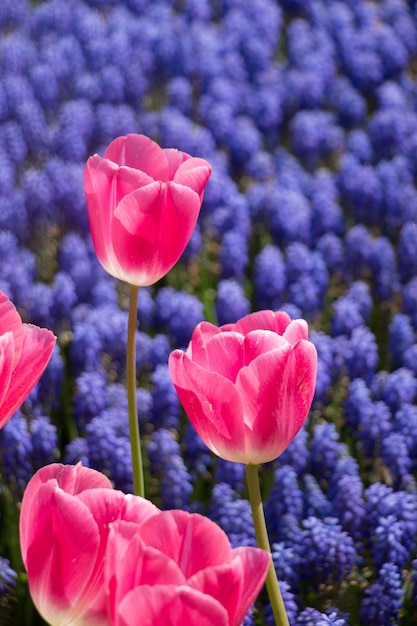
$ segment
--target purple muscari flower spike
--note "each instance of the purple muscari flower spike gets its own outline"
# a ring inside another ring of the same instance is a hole
[[[73,374],[79,374],[87,369],[98,369],[100,364],[100,359],[103,351],[102,342],[99,332],[91,318],[87,320],[75,321],[73,329],[73,336],[70,347],[70,361]]]
[[[245,316],[250,312],[250,303],[245,294],[243,287],[233,279],[224,279],[219,281],[217,288],[216,305],[216,309],[217,321],[220,326],[228,323],[233,323]]]
[[[245,236],[233,229],[225,233],[222,239],[219,257],[220,270],[221,278],[225,279],[232,278],[238,281],[243,281],[247,266],[249,262],[248,251],[248,245]]]
[[[317,480],[310,474],[305,474],[303,478],[304,511],[304,517],[317,516],[315,517],[323,518],[332,515],[332,505],[322,490]]]
[[[322,422],[314,425],[313,436],[310,448],[310,462],[311,472],[317,480],[323,479],[329,481],[333,473],[338,461],[345,447],[345,445],[339,441],[339,435],[333,423]]]
[[[306,245],[310,244],[312,211],[310,204],[305,196],[300,190],[292,189],[288,189],[281,186],[277,186],[272,200],[271,211],[269,216],[270,228],[274,243],[279,246],[287,244],[291,242],[301,242]]]
[[[285,579],[279,578],[279,585],[288,620],[290,624],[294,624],[298,609],[295,596],[292,592],[289,583]],[[272,608],[269,602],[265,607],[264,612],[264,622],[266,626],[274,626],[276,622],[272,612]]]
[[[294,626],[349,626],[349,621],[348,623],[349,616],[345,614],[341,614],[338,609],[331,607],[327,609],[325,613],[323,613],[311,607],[307,607],[299,614],[295,623]]]
[[[377,296],[383,300],[388,300],[392,298],[394,293],[399,292],[399,282],[396,267],[396,261],[394,249],[389,240],[385,237],[378,237],[373,239],[369,265],[373,275],[374,289]]]
[[[151,413],[151,420],[155,428],[167,428],[177,429],[179,425],[180,409],[180,405],[179,400],[170,376],[167,364],[157,365],[150,378],[152,399],[153,403]]]
[[[345,260],[344,255],[344,245],[340,237],[331,232],[328,232],[323,235],[317,240],[316,249],[325,261],[329,274],[333,274],[337,273],[342,274],[344,267]]]
[[[403,308],[403,312],[407,314],[411,317],[412,322],[415,329],[417,328],[417,277],[414,277],[405,285],[402,292]]]
[[[105,372],[100,368],[96,370],[88,370],[83,372],[76,378],[75,385],[76,390],[74,396],[73,415],[78,428],[79,432],[83,432],[87,423],[93,418],[99,415],[106,408],[106,394],[107,378]]]
[[[362,533],[363,525],[366,519],[365,504],[363,494],[363,485],[359,475],[340,475],[336,469],[335,473],[332,478],[329,490],[329,495],[333,510],[333,514],[339,519],[341,526],[354,540],[360,551],[360,544],[362,537]],[[342,468],[343,459],[341,459],[338,465]],[[352,457],[345,457],[349,459]]]
[[[400,432],[393,432],[388,435],[382,440],[381,451],[381,456],[384,467],[388,470],[392,483],[395,488],[399,488],[407,484],[409,476],[411,472],[412,461],[409,455],[405,438]]]
[[[242,498],[233,490],[231,486],[225,483],[218,483],[213,487],[208,515],[212,520],[219,524],[229,537],[232,547],[251,545],[256,545],[252,516],[250,505],[248,500]]]
[[[401,530],[401,544],[411,553],[415,548],[417,525],[417,497],[416,493],[408,493],[404,491],[394,492],[392,488],[380,483],[374,483],[365,491],[366,517],[367,522],[366,527],[367,533],[371,539],[379,524],[381,519],[393,516],[400,522]]]
[[[334,84],[331,88],[330,96],[330,100],[335,109],[338,123],[343,127],[347,129],[354,128],[361,125],[366,116],[367,108],[366,102],[362,95],[356,90],[347,77],[341,76],[335,80]]]
[[[381,446],[383,439],[392,431],[391,414],[389,408],[383,401],[376,401],[364,406],[359,416],[358,435],[358,446],[366,458],[374,458],[380,451]]]
[[[350,336],[353,330],[359,326],[362,326],[365,322],[358,303],[347,295],[343,295],[333,301],[333,314],[331,324],[332,336],[342,335],[346,335]]]
[[[394,414],[394,431],[401,434],[407,448],[407,456],[411,461],[411,471],[414,472],[417,467],[417,407],[413,405],[403,404],[401,408]]]
[[[351,130],[347,137],[347,151],[355,158],[353,159],[361,164],[371,164],[374,159],[373,149],[368,135],[365,131],[359,128]]]
[[[303,427],[279,458],[280,465],[287,465],[292,467],[295,471],[299,479],[301,479],[307,467],[309,454],[307,447],[307,432]]]
[[[17,573],[11,568],[9,560],[5,558],[0,556],[0,598],[2,602],[0,602],[2,607],[4,601],[14,588],[16,585]]]
[[[262,146],[262,135],[255,125],[251,118],[247,116],[239,115],[233,121],[233,130],[228,139],[230,154],[231,164],[235,171],[239,172],[245,169],[252,155],[260,150]]]
[[[274,471],[274,482],[264,506],[266,522],[270,536],[272,542],[281,540],[281,524],[285,516],[290,515],[294,520],[301,521],[303,514],[303,494],[299,486],[295,470],[290,465],[283,465]]]
[[[88,444],[88,456],[91,467],[108,475],[113,482],[116,488],[129,493],[133,493],[133,483],[132,470],[130,461],[131,455],[127,420],[123,419],[119,408],[108,408],[100,415],[92,419],[86,426],[86,437]]]
[[[366,326],[360,325],[352,330],[351,336],[346,343],[345,348],[345,365],[348,376],[352,379],[358,378],[362,378],[366,381],[371,382],[376,372],[379,359],[377,342],[374,334]]]
[[[236,491],[242,493],[245,489],[246,482],[245,481],[245,468],[244,464],[229,461],[219,458],[216,461],[216,467],[214,477],[215,483],[224,483],[228,484]]]
[[[52,318],[56,320],[60,327],[67,328],[70,324],[72,310],[78,302],[78,299],[76,291],[76,285],[73,279],[68,273],[62,271],[55,274],[52,286],[52,301],[51,312]]]
[[[190,497],[193,489],[191,481],[191,477],[185,465],[181,455],[180,445],[176,440],[172,431],[163,428],[153,432],[151,436],[151,440],[148,445],[148,452],[152,475],[158,477],[160,485],[161,504],[164,509],[178,508],[189,510],[190,502]]]
[[[255,298],[256,306],[260,309],[268,309],[277,310],[282,302],[285,291],[286,283],[286,271],[283,256],[279,248],[271,244],[267,244],[255,258],[254,263],[254,268],[253,279],[255,291]]]
[[[318,367],[316,387],[314,399],[314,403],[325,403],[330,390],[333,377],[333,345],[332,338],[323,332],[321,331],[311,331],[310,340],[316,347],[318,355]]]
[[[58,437],[56,425],[52,424],[49,417],[41,415],[35,415],[30,421],[30,431],[32,443],[32,463],[34,472],[44,466],[56,461],[58,457]]]
[[[334,176],[326,171],[319,171],[312,180],[311,199],[313,239],[314,241],[321,236],[327,233],[333,233],[341,235],[345,229],[345,222],[342,210],[338,202],[338,194],[336,182]]]
[[[314,110],[310,111],[301,110],[295,114],[290,124],[290,140],[293,151],[298,158],[305,163],[308,168],[315,168],[321,162],[337,155],[342,152],[344,145],[344,134],[342,128],[336,124],[336,120],[334,114],[327,111]]]
[[[33,444],[28,427],[28,422],[21,412],[19,410],[5,425],[0,431],[0,453],[3,477],[8,485],[23,492],[27,483],[33,474],[33,468],[31,460],[33,449]]]
[[[204,319],[203,306],[199,299],[194,295],[179,291],[177,291],[170,287],[163,287],[158,293],[156,297],[156,324],[160,330],[167,330],[177,347],[187,347],[193,330],[196,325]]]
[[[379,522],[371,538],[372,550],[372,554],[376,565],[379,569],[386,561],[394,564],[401,570],[409,560],[411,555],[409,551],[404,545],[404,527],[401,521],[398,520],[395,515],[389,515],[386,517],[380,517]]]
[[[386,626],[389,624],[396,625],[399,615],[399,611],[401,607],[402,587],[401,574],[397,566],[388,562],[381,567],[377,580],[369,588],[365,590],[365,597],[361,600],[360,619],[361,626],[367,626],[370,624],[377,626]]]
[[[301,558],[293,548],[287,547],[284,542],[279,542],[271,545],[272,556],[277,575],[279,581],[286,581],[291,589],[294,593],[298,587],[299,578],[298,573]]]
[[[86,467],[90,467],[89,456],[89,450],[88,443],[86,439],[82,437],[77,437],[74,439],[65,446],[64,459],[64,464],[70,464],[74,465],[81,461],[82,465]]]
[[[62,392],[65,373],[65,364],[58,345],[56,345],[54,349],[50,360],[46,368],[35,389],[38,403],[42,404],[45,408],[54,409],[58,408],[60,405],[60,400]]]
[[[408,221],[402,225],[399,236],[397,249],[399,272],[402,281],[405,282],[412,280],[417,274],[417,263],[415,254],[413,253],[417,244],[417,228],[415,223]]]
[[[187,421],[183,438],[182,439],[182,444],[184,448],[184,458],[193,476],[194,475],[203,477],[208,474],[209,469],[212,463],[212,458],[211,453],[206,445],[199,436],[190,422]]]
[[[2,127],[3,138],[5,147],[11,161],[17,166],[21,166],[24,162],[27,156],[28,150],[27,145],[20,126],[16,121],[7,121]]]
[[[388,346],[391,356],[391,362],[393,369],[400,368],[403,364],[404,353],[414,345],[416,341],[416,334],[412,326],[410,317],[405,314],[398,313],[393,316],[388,328]]]
[[[383,400],[390,408],[393,413],[401,408],[402,404],[412,404],[417,394],[417,380],[412,372],[406,368],[402,367],[389,373],[381,371],[375,376],[371,386],[371,391],[374,398]]]
[[[310,517],[302,521],[302,537],[299,552],[302,560],[300,566],[301,576],[305,581],[308,588],[318,590],[321,584],[339,584],[352,572],[359,559],[354,546],[353,540],[341,527],[337,519],[328,516],[322,520],[315,517]]]
[[[345,240],[346,260],[346,276],[350,279],[357,279],[367,272],[369,273],[369,267],[372,248],[372,238],[367,228],[362,224],[357,224],[350,229],[346,234]]]
[[[168,337],[164,334],[158,332],[153,338],[149,346],[149,352],[148,356],[150,367],[154,370],[159,365],[167,365],[169,355],[172,349],[170,345]]]

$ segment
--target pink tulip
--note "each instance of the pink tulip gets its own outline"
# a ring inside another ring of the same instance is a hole
[[[150,139],[142,135],[129,134],[118,138],[111,143],[102,157],[96,154],[88,159],[85,169],[84,183],[91,230],[94,246],[99,260],[108,273],[133,285],[144,286],[153,284],[168,272],[178,260],[185,248],[195,227],[201,206],[204,190],[211,173],[211,167],[205,160],[193,157],[174,149],[162,149]]]
[[[122,519],[137,525],[160,512],[149,501],[114,490],[109,480],[102,474],[79,464],[75,466],[53,464],[41,468],[30,481],[23,497],[20,521],[20,541],[23,560],[28,576],[30,593],[40,614],[53,626],[108,626],[107,599],[104,584],[104,562],[109,530],[113,521]]]
[[[232,549],[225,533],[212,521],[200,515],[177,510],[163,512],[147,520],[139,526],[122,521],[113,523],[108,542],[105,570],[106,584],[109,594],[111,623],[115,626],[140,626],[144,624],[154,624],[172,626],[179,624],[196,624],[208,626],[239,626],[263,585],[270,562],[270,556],[266,551],[250,547]]]
[[[185,411],[201,438],[214,453],[227,460],[249,464],[268,462],[276,458],[284,451],[303,425],[311,405],[315,389],[317,370],[317,354],[314,345],[308,341],[308,327],[304,320],[291,320],[285,312],[262,311],[245,316],[235,324],[229,324],[219,328],[207,322],[200,323],[195,329],[186,352],[176,350],[170,355],[169,366],[171,377]]]
[[[22,323],[22,319],[13,304],[5,294],[0,291],[0,429],[20,406],[41,377],[49,361],[57,339],[50,330],[40,328],[31,324]]]

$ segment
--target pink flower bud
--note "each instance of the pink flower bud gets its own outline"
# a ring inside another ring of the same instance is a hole
[[[206,445],[221,458],[231,461],[253,464],[268,462],[278,457],[286,448],[301,428],[308,414],[314,394],[317,374],[317,354],[314,345],[308,341],[308,327],[304,320],[291,320],[285,312],[262,311],[245,316],[235,324],[229,324],[219,328],[207,322],[200,323],[195,329],[186,352],[177,349],[170,355],[169,364],[170,374],[182,404],[191,422]]]
[[[19,314],[13,304],[5,294],[0,291],[0,429],[4,425],[24,401],[30,392],[39,380],[45,369],[50,359],[57,339],[50,330],[40,328],[31,324],[23,323]]]
[[[204,189],[212,171],[208,162],[173,149],[162,149],[152,140],[142,135],[129,134],[118,138],[111,143],[102,157],[96,154],[88,159],[85,169],[84,184],[92,238],[98,259],[108,273],[128,283],[139,286],[151,285],[165,275],[179,259],[187,244],[195,227],[201,206]]]

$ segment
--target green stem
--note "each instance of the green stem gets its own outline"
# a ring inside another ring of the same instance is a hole
[[[268,537],[263,508],[259,482],[258,469],[258,465],[246,465],[246,474],[249,498],[251,505],[256,537],[258,546],[271,554],[271,550]],[[265,581],[271,605],[275,620],[276,626],[289,626],[288,620],[273,562],[271,557],[268,573]]]
[[[129,424],[131,448],[133,476],[134,493],[145,498],[143,467],[139,428],[138,417],[136,391],[137,382],[136,375],[136,339],[137,317],[137,311],[139,287],[131,284],[130,292],[126,360],[127,391]]]

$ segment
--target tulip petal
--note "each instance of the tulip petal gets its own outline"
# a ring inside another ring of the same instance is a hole
[[[166,555],[154,548],[145,545],[141,537],[140,525],[136,524],[120,521],[111,524],[106,551],[105,568],[105,585],[107,590],[109,611],[112,623],[116,623],[117,608],[123,598],[133,589],[141,585],[148,585],[153,586],[159,584],[181,585],[185,583],[185,578],[177,564]]]
[[[140,536],[147,546],[151,546],[164,553],[177,564],[187,579],[201,569],[231,562],[232,553],[227,536],[222,529],[207,518],[201,515],[188,513],[180,510],[171,510],[169,511],[162,511],[159,515],[149,519],[140,527]]]
[[[299,341],[293,348],[289,344],[280,349],[261,355],[239,373],[236,386],[242,396],[245,409],[245,418],[248,429],[247,437],[250,444],[250,456],[246,462],[256,464],[270,461],[276,458],[284,451],[303,425],[311,405],[315,387],[317,366],[317,357],[314,345],[310,341]]]
[[[298,319],[296,320],[292,320],[285,330],[283,336],[290,344],[295,345],[296,342],[300,340],[308,340],[308,325],[306,321],[302,319]]]
[[[278,349],[288,344],[287,340],[274,332],[267,330],[255,330],[249,332],[244,338],[244,354],[243,365],[247,365],[256,358],[266,352]]]
[[[267,575],[271,559],[270,553],[258,548],[250,547],[240,547],[233,550],[233,557],[232,566],[236,571],[241,572],[241,594],[238,606],[234,618],[236,626],[241,624],[247,612],[257,597],[263,585]]]
[[[240,626],[247,612],[257,596],[265,580],[270,562],[270,556],[266,551],[251,547],[243,547],[232,550],[233,558],[231,563],[199,571],[187,581],[188,585],[202,592],[215,598],[228,612],[230,626]]]
[[[99,542],[96,522],[87,507],[75,497],[65,493],[50,481],[39,488],[37,495],[37,517],[33,520],[32,535],[26,549],[24,561],[28,573],[31,595],[40,613],[52,624],[67,623],[63,619],[63,615],[74,618],[88,609],[88,603],[84,602],[83,594],[87,591],[91,574],[95,567],[98,546]]]
[[[196,192],[201,200],[201,198],[205,187],[211,175],[211,168],[205,160],[196,158],[190,158],[183,162],[178,169],[173,179],[176,184],[190,188]]]
[[[282,311],[275,312],[270,310],[265,310],[252,313],[241,318],[234,326],[234,330],[245,335],[251,331],[259,329],[270,330],[282,335],[287,327],[290,323],[291,319],[287,313]],[[223,330],[226,327],[222,327]]]
[[[170,270],[185,249],[196,223],[200,208],[200,198],[192,189],[169,182],[167,184],[155,183],[136,190],[123,198],[115,210],[115,219],[112,228],[112,241],[117,262],[124,272],[126,281],[126,273],[130,283],[142,286],[153,284]],[[118,278],[123,278],[117,273]]]
[[[125,167],[119,167],[109,159],[101,159],[98,155],[94,155],[87,162],[84,172],[84,184],[92,239],[99,260],[106,270],[113,275],[118,275],[120,268],[114,255],[112,236],[112,227],[115,209],[124,196],[129,194],[139,186],[148,185],[152,182],[152,178],[140,171]]]
[[[173,148],[166,148],[162,150],[168,162],[168,168],[169,172],[168,176],[168,180],[173,180],[178,169],[182,163],[191,159],[192,157],[186,153]]]
[[[9,331],[0,336],[0,428],[5,424],[8,418],[9,417],[3,418],[1,408],[7,397],[8,392],[13,371],[13,367],[15,354],[15,346],[13,332]]]
[[[14,357],[12,363],[13,368],[16,366],[21,354],[23,343],[23,326],[21,318],[13,303],[9,299],[6,294],[0,291],[0,336],[10,331],[13,333],[14,343]]]
[[[80,463],[74,466],[55,463],[43,467],[32,477],[27,486],[23,496],[19,523],[20,527],[20,544],[24,563],[25,562],[27,550],[32,537],[38,515],[38,510],[40,505],[38,497],[38,492],[44,484],[51,482],[51,489],[58,487],[70,495],[76,495],[87,489],[102,488],[112,489],[112,485],[108,478],[104,476],[101,472],[85,467]]]
[[[163,151],[156,142],[143,135],[133,134],[129,134],[125,136],[119,137],[110,144],[104,154],[104,158],[112,161],[120,166],[125,165],[131,168],[142,171],[150,176],[155,180],[164,181],[168,180],[169,172],[168,161]]]
[[[234,332],[225,332],[216,334],[206,342],[206,346],[208,362],[208,369],[220,375],[234,383],[239,371],[244,364],[244,338],[241,334]]]
[[[13,414],[16,411],[39,380],[49,362],[51,356],[57,339],[51,331],[29,324],[23,324],[23,341],[21,355],[19,360],[12,374],[7,394],[0,407],[0,425],[3,425]]]
[[[216,373],[204,369],[193,362],[182,352],[177,350],[170,355],[168,364],[171,377],[182,405],[195,429],[208,447],[217,455],[228,460],[241,461],[244,456],[245,442],[245,430],[242,401],[235,387],[232,382]]]
[[[229,626],[226,610],[212,598],[188,587],[158,586],[153,587],[143,586],[135,589],[124,598],[119,607],[119,617],[116,626],[171,626],[185,625],[212,626]]]
[[[192,338],[186,351],[187,356],[197,364],[205,368],[208,368],[208,358],[206,345],[209,339],[217,334],[221,333],[220,329],[214,325],[206,321],[201,321],[195,328],[192,334]]]

